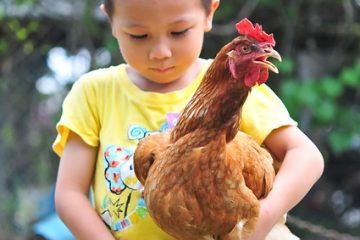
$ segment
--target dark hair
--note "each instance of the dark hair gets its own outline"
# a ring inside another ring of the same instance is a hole
[[[104,0],[104,3],[105,9],[110,19],[112,18],[114,9],[113,4],[114,0]],[[201,2],[207,13],[211,12],[210,11],[210,7],[211,7],[212,0],[201,0]]]

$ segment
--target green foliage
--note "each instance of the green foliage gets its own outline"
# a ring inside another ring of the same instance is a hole
[[[104,40],[104,47],[109,51],[113,53],[117,53],[119,52],[119,48],[118,43],[115,38],[111,38],[113,37],[109,38],[108,38]]]
[[[9,122],[8,124],[4,124],[4,125],[1,130],[1,134],[0,134],[2,141],[4,145],[4,146],[8,147],[13,145],[14,143],[14,130],[12,126],[11,126]]]
[[[229,16],[234,15],[234,8],[229,4],[223,4],[225,5],[221,5],[221,11],[216,12],[215,16],[214,17],[215,21],[218,22],[225,18]]]
[[[214,17],[214,22],[218,23],[219,24],[224,24],[232,20],[237,16],[238,12],[238,10],[242,7],[245,2],[246,1],[240,0],[227,0],[226,2],[224,1],[221,2],[219,9],[215,14]]]
[[[262,0],[260,1],[263,7],[264,6],[277,6],[281,5],[281,2],[278,0]]]
[[[0,55],[4,54],[7,50],[8,48],[8,42],[4,39],[0,39]]]
[[[81,20],[82,25],[86,28],[86,32],[89,33],[93,36],[95,36],[101,34],[101,30],[99,27],[99,26],[93,16],[94,1],[92,0],[86,0],[86,3],[84,8],[83,13]]]
[[[290,60],[285,58],[282,62],[275,64],[278,66],[279,70],[282,74],[286,74],[287,75],[292,73],[294,68],[294,64],[293,61]]]
[[[34,20],[30,21],[25,25],[22,25],[22,24],[19,19],[15,19],[15,18],[9,21],[8,22],[8,27],[15,35],[18,41],[25,41],[31,33],[35,32],[38,30],[39,26],[39,22],[38,20]]]
[[[31,20],[25,23],[22,23],[19,19],[13,18],[14,19],[9,19],[6,24],[8,30],[12,33],[13,37],[13,39],[22,45],[25,55],[27,55],[31,54],[34,50],[34,43],[31,37],[31,34],[37,32],[39,28],[40,22],[39,24],[39,20]],[[8,41],[1,39],[0,42],[0,53],[2,54],[6,52],[8,48]]]
[[[360,90],[360,59],[358,59],[353,66],[344,68],[337,77],[327,76],[316,79],[309,79],[302,81],[288,77],[284,81],[280,90],[282,99],[288,108],[291,115],[295,118],[300,120],[304,113],[311,115],[310,124],[312,129],[319,129],[323,132],[328,132],[328,136],[325,140],[325,144],[329,145],[331,151],[337,154],[341,153],[352,148],[352,140],[360,136],[360,128],[358,124],[360,117],[360,110],[355,101],[350,100],[356,97]],[[293,71],[293,62],[286,58],[279,67],[283,74],[290,76]]]
[[[5,9],[1,8],[0,9],[0,25],[4,19],[5,15]]]
[[[29,5],[33,5],[38,3],[38,0],[15,0],[15,4],[20,5],[28,4]]]

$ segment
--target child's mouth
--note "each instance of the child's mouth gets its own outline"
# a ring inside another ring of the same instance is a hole
[[[158,72],[163,73],[167,72],[174,68],[175,67],[163,67],[159,68],[151,68],[151,70]]]

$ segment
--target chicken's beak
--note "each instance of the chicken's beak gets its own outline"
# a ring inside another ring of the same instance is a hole
[[[265,54],[263,54],[259,57],[252,61],[255,62],[253,63],[259,64],[267,68],[275,73],[279,73],[279,71],[277,67],[272,63],[269,61],[267,61],[267,58],[271,57],[276,59],[281,62],[282,60],[281,55],[275,50],[271,48],[267,48],[266,50],[265,48]]]

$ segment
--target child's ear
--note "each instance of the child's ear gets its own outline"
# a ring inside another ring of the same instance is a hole
[[[213,0],[211,4],[210,10],[208,14],[207,13],[206,21],[205,32],[207,32],[211,30],[212,28],[213,17],[215,12],[219,5],[220,1],[221,0]]]
[[[101,12],[107,17],[111,25],[111,20],[109,14],[107,12],[104,4],[101,4],[100,7]]]
[[[107,17],[108,15],[106,11],[105,6],[106,5],[102,4],[100,5],[100,9],[103,13],[103,15],[104,13]]]

